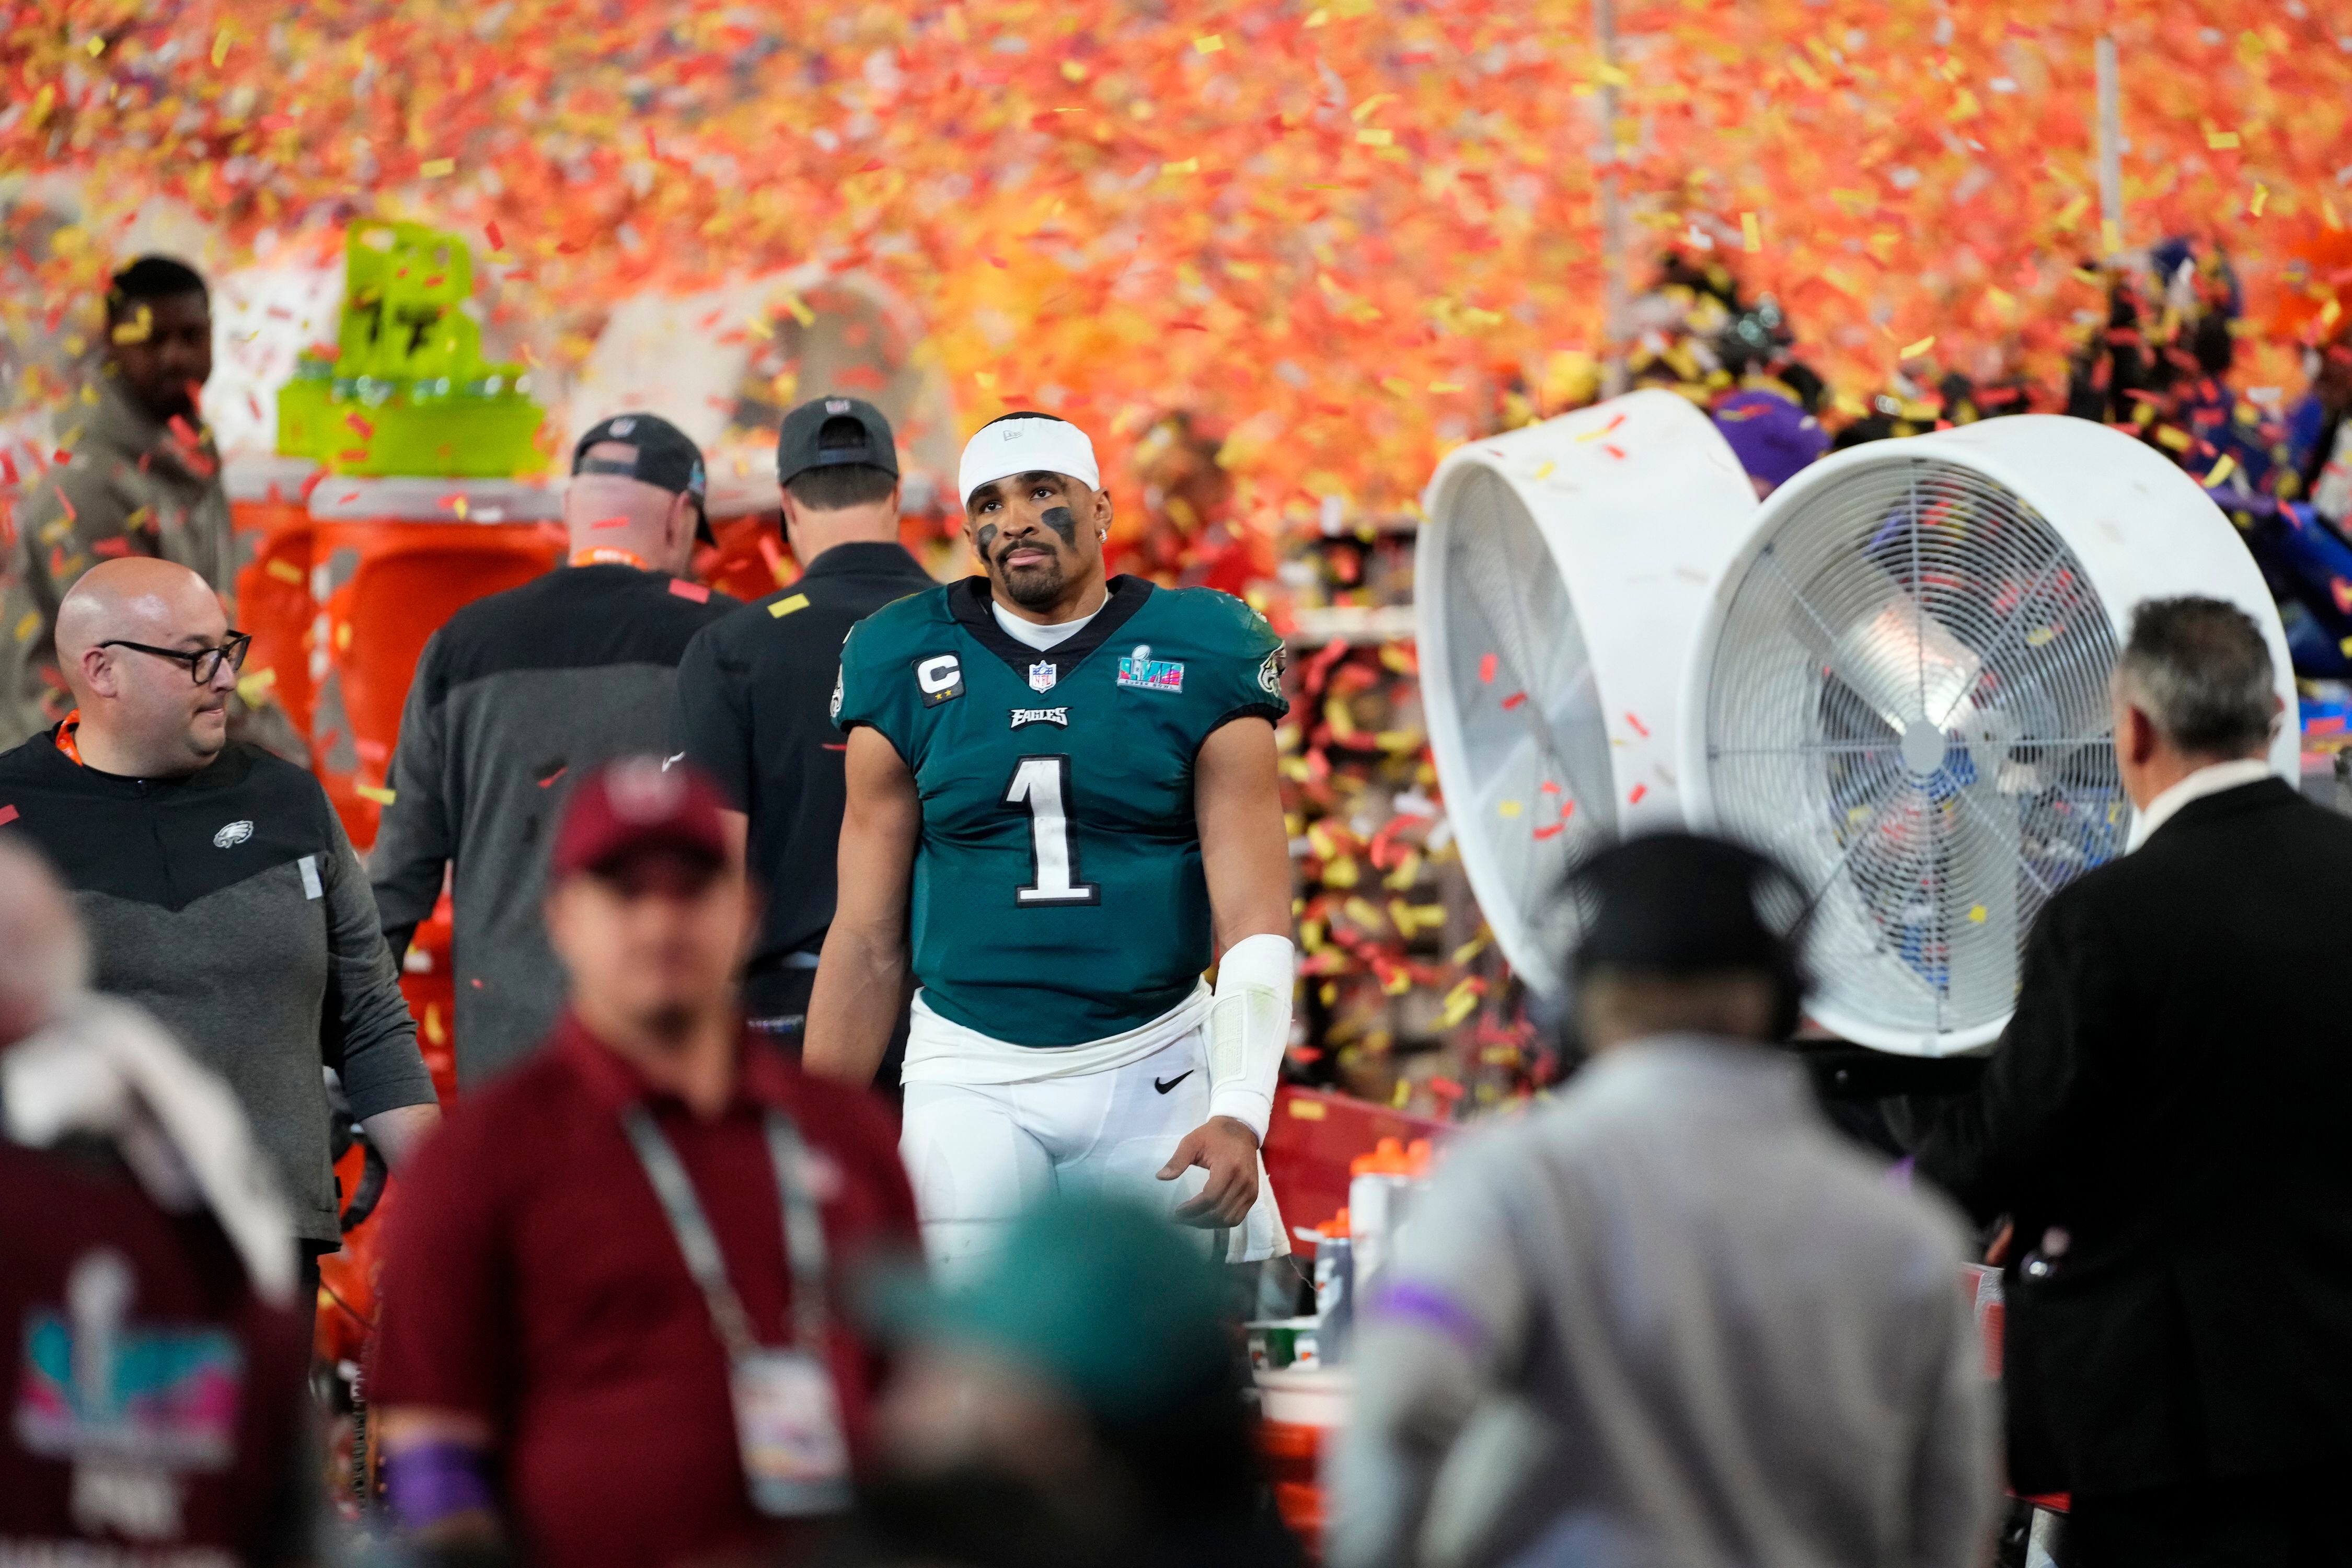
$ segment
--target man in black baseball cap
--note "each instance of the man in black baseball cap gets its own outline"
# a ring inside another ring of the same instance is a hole
[[[574,782],[602,763],[630,753],[666,752],[678,659],[694,634],[736,605],[688,576],[698,536],[708,539],[702,453],[678,427],[653,414],[631,411],[597,422],[576,443],[564,504],[570,564],[526,584],[476,601],[457,613],[425,645],[404,709],[371,873],[385,937],[397,956],[432,910],[452,865],[456,984],[455,1049],[460,1085],[469,1089],[539,1045],[562,1008],[565,983],[540,915],[549,838]]]
[[[845,801],[843,739],[829,716],[842,645],[851,625],[885,605],[935,584],[898,542],[900,471],[891,426],[877,407],[856,398],[830,395],[802,404],[783,419],[777,449],[781,505],[788,542],[803,572],[794,584],[731,615],[696,637],[681,662],[672,746],[716,780],[729,798],[730,827],[747,838],[747,866],[768,892],[761,931],[746,971],[743,1005],[753,1026],[795,1049],[818,952],[835,912],[836,841]]]
[[[641,541],[600,537],[585,547],[578,541],[582,524],[575,513],[590,514],[591,532],[643,523],[670,523],[673,509],[682,521],[689,501],[695,525],[679,557],[674,545],[656,556],[652,563],[682,574],[691,558],[693,543],[715,543],[707,515],[707,473],[700,448],[673,424],[649,412],[617,415],[592,426],[575,444],[571,469],[574,482],[567,489],[566,519],[572,534],[575,557],[582,550],[630,549],[640,542],[661,547],[675,526],[664,529],[661,537]],[[661,493],[664,500],[634,494],[630,489],[596,480],[625,479]]]
[[[1636,838],[1598,853],[1568,879],[1581,933],[1572,962],[1579,1027],[1594,1057],[1548,1105],[1461,1134],[1424,1189],[1360,1306],[1351,1424],[1326,1471],[1334,1525],[1325,1547],[1333,1568],[1381,1568],[1412,1559],[1438,1473],[1474,1415],[1502,1396],[1525,1402],[1556,1439],[1488,1524],[1497,1558],[1658,1563],[1857,1563],[1895,1557],[1927,1568],[1981,1563],[2000,1494],[1990,1387],[1961,1280],[1964,1227],[1950,1205],[1889,1183],[1885,1163],[1834,1131],[1784,1040],[1801,996],[1802,889],[1783,868],[1740,847],[1679,832]]]

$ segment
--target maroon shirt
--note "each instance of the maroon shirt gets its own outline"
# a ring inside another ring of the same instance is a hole
[[[430,1406],[477,1414],[491,1425],[508,1515],[530,1559],[572,1568],[644,1568],[781,1539],[748,1500],[735,1436],[726,1353],[620,1117],[631,1102],[646,1104],[688,1173],[761,1343],[790,1344],[791,1278],[761,1114],[772,1105],[793,1117],[816,1165],[834,1291],[831,1356],[854,1456],[861,1451],[878,1362],[846,1328],[841,1282],[876,1255],[919,1256],[917,1215],[887,1115],[869,1096],[810,1078],[757,1037],[747,1037],[735,1094],[719,1118],[704,1121],[565,1016],[544,1049],[464,1100],[402,1172],[400,1198],[388,1218],[381,1323],[371,1394],[379,1406]]]
[[[172,1215],[154,1204],[105,1146],[94,1141],[45,1152],[0,1140],[0,1559],[47,1560],[42,1543],[95,1542],[143,1551],[141,1562],[219,1561],[271,1563],[310,1557],[307,1532],[319,1484],[307,1420],[308,1319],[257,1300],[229,1241],[208,1215]],[[119,1455],[125,1447],[148,1464],[133,1489],[167,1489],[178,1526],[161,1540],[77,1523],[72,1503],[77,1459]],[[93,1391],[79,1385],[94,1367],[110,1368],[112,1386]],[[82,1279],[79,1312],[70,1282]]]

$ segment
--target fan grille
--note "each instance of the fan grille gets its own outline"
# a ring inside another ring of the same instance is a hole
[[[1476,889],[1482,903],[1507,905],[1542,955],[1561,953],[1573,934],[1557,889],[1567,868],[1592,844],[1615,837],[1617,816],[1609,737],[1589,654],[1566,586],[1533,517],[1500,475],[1472,467],[1451,488],[1444,561],[1448,669],[1464,754],[1460,779],[1475,782],[1475,798],[1448,801],[1458,832],[1479,835],[1492,850],[1490,876],[1503,885]]]
[[[2013,1007],[2021,943],[2043,901],[2074,875],[2120,852],[2128,810],[2112,756],[2106,681],[2117,651],[2109,619],[2086,573],[2052,526],[2020,498],[1971,469],[1927,458],[1860,465],[1813,490],[1780,522],[1731,593],[1706,675],[1708,792],[1720,827],[1778,854],[1811,891],[1817,1013],[1871,1044],[1934,1055],[1951,1035],[1990,1033]]]

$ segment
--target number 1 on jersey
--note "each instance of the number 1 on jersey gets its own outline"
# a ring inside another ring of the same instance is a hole
[[[1022,907],[1097,903],[1099,890],[1097,885],[1076,881],[1076,859],[1069,831],[1067,804],[1070,798],[1070,759],[1065,755],[1025,756],[1018,762],[1003,801],[1008,806],[1025,807],[1029,813],[1033,855],[1033,881],[1016,889],[1016,903]]]

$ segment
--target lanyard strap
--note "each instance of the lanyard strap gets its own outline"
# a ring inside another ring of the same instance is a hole
[[[749,1317],[727,1276],[724,1258],[687,1173],[671,1145],[643,1105],[631,1105],[623,1114],[625,1128],[655,1191],[692,1276],[706,1299],[715,1331],[732,1357],[749,1356],[760,1348]],[[826,1249],[820,1212],[806,1175],[808,1153],[793,1122],[781,1112],[771,1109],[764,1115],[765,1141],[777,1184],[786,1251],[793,1276],[794,1337],[802,1349],[815,1356],[824,1354],[827,1318],[825,1300]]]

